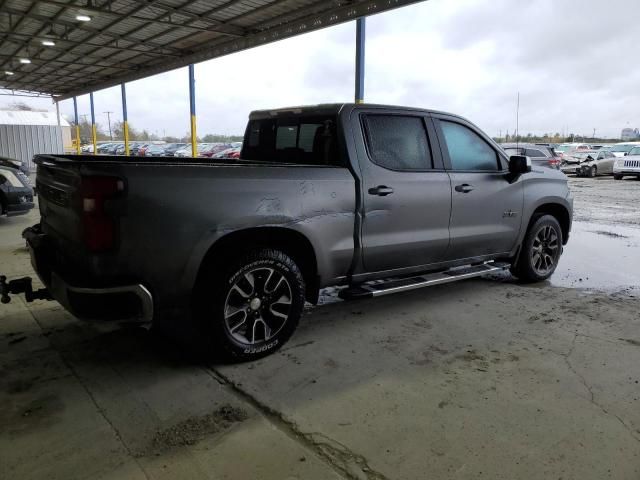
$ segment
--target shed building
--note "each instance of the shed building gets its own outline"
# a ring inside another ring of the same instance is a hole
[[[33,155],[45,153],[58,154],[64,153],[65,147],[71,144],[71,131],[70,124],[61,117],[59,123],[56,112],[0,110],[0,156],[18,159],[29,163],[30,168],[34,167],[32,161]]]

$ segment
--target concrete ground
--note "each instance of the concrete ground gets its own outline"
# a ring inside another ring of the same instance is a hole
[[[291,341],[278,353],[257,362],[232,366],[191,364],[168,343],[140,328],[80,323],[51,301],[26,304],[16,296],[10,305],[0,305],[0,479],[173,478],[248,479],[479,479],[640,479],[640,364],[639,267],[640,227],[636,220],[640,182],[603,179],[571,179],[579,221],[552,283],[530,286],[517,285],[508,275],[469,281],[370,300],[347,303],[334,301],[327,290],[323,305],[309,310]],[[14,276],[33,273],[18,233],[37,219],[36,211],[27,217],[0,220],[0,273]]]

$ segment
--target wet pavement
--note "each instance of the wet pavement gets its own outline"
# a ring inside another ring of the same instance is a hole
[[[640,293],[640,228],[612,225],[578,222],[574,222],[569,242],[564,251],[557,269],[550,281],[551,285],[612,292],[626,291]]]

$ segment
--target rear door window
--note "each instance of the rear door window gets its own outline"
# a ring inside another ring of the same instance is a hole
[[[367,148],[371,161],[384,168],[401,171],[421,171],[433,169],[433,161],[423,118],[419,116],[408,116],[371,114],[364,116],[364,123]]]

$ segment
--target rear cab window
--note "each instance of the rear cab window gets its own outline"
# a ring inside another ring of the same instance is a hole
[[[290,117],[259,119],[250,121],[247,128],[246,141],[243,146],[242,159],[273,163],[285,163],[318,166],[344,166],[344,162],[340,154],[337,135],[337,117],[331,116],[294,116]]]

